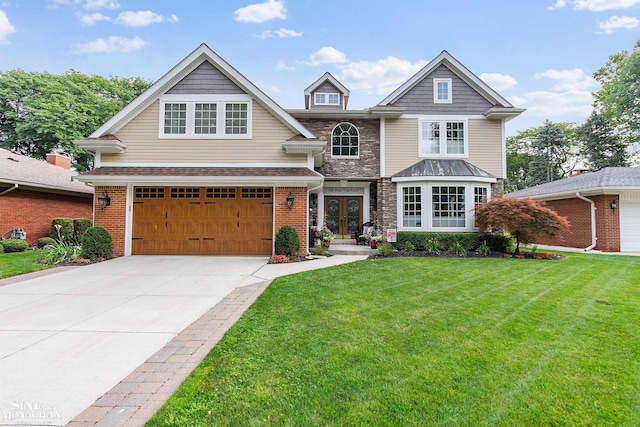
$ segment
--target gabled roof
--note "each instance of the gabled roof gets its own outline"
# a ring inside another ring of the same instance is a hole
[[[584,173],[576,176],[546,183],[505,194],[505,197],[544,199],[548,200],[558,198],[574,197],[576,192],[588,194],[605,194],[608,192],[617,192],[623,190],[640,190],[640,167],[607,167],[597,171]]]
[[[493,182],[496,180],[495,176],[484,170],[464,160],[457,159],[455,160],[425,159],[393,175],[391,180],[396,180],[406,178],[414,178],[423,179],[426,177],[437,177],[458,178],[462,177],[483,179]]]
[[[91,139],[114,134],[181,80],[205,61],[208,61],[244,91],[249,94],[262,106],[270,112],[292,131],[308,138],[314,138],[314,135],[251,82],[205,44],[203,43],[151,86],[144,92],[89,136]]]
[[[349,96],[350,92],[347,88],[343,85],[333,76],[329,72],[325,72],[321,77],[314,82],[304,90],[304,95],[309,95],[317,88],[326,81],[330,82],[334,86],[344,95]]]
[[[515,108],[508,101],[492,89],[450,54],[444,50],[424,67],[398,88],[379,103],[381,105],[393,104],[400,98],[426,77],[440,65],[444,65],[460,78],[472,87],[482,96],[489,101],[492,105],[502,107]]]
[[[74,171],[50,164],[44,161],[19,154],[0,148],[0,183],[4,186],[9,185],[13,186],[17,184],[19,188],[24,188],[49,192],[78,193],[83,196],[93,194],[93,189],[85,184],[75,181],[71,179],[78,174]]]

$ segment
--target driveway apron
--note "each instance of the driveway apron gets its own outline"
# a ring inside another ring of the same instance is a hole
[[[236,288],[263,281],[251,275],[266,264],[266,257],[135,256],[114,259],[104,262],[65,270],[0,287],[0,425],[64,425],[86,408]]]

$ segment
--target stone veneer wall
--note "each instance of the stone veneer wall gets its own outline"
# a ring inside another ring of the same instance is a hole
[[[379,120],[366,120],[310,119],[298,118],[298,121],[320,139],[327,141],[324,165],[316,170],[327,178],[342,177],[377,178],[380,176],[380,143]],[[344,122],[353,124],[359,130],[359,158],[333,159],[331,152],[331,137],[334,127]]]

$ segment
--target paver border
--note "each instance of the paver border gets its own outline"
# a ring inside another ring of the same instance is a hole
[[[235,289],[207,312],[185,329],[90,406],[68,423],[66,427],[113,426],[137,427],[142,426],[153,416],[193,370],[222,338],[227,331],[258,298],[271,282],[267,280],[259,283],[242,286]]]

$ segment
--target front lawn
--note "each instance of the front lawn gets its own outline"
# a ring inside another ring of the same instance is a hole
[[[389,426],[410,425],[486,426],[547,425],[591,426],[596,425],[635,426],[640,424],[640,258],[568,253],[563,261],[508,259],[403,258],[365,261],[276,279],[149,423],[153,425],[287,425],[292,426],[335,425]]]
[[[0,254],[0,279],[42,270],[54,267],[54,265],[37,264],[36,262],[42,255],[42,251],[24,251],[26,252],[4,253]]]

